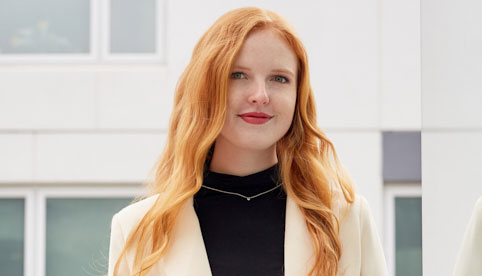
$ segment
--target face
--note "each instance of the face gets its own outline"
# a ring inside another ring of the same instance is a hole
[[[297,57],[288,44],[280,35],[270,29],[260,29],[249,34],[236,58],[230,76],[228,92],[228,102],[226,119],[222,131],[216,142],[228,143],[241,149],[254,150],[273,150],[277,141],[285,135],[291,125],[295,108],[297,92],[297,83],[298,61]]]

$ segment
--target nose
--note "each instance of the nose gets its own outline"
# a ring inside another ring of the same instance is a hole
[[[269,97],[266,90],[265,83],[263,82],[258,82],[254,83],[249,95],[248,100],[250,103],[260,105],[265,105],[269,103]]]

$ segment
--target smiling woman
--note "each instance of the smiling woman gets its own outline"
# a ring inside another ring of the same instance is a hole
[[[291,125],[295,108],[297,93],[297,75],[293,72],[298,72],[298,58],[289,45],[280,34],[269,28],[262,28],[249,34],[235,59],[229,81],[226,117],[223,127],[218,137],[217,137],[210,169],[214,171],[239,175],[247,175],[272,166],[277,163],[276,144],[286,133]],[[231,158],[236,155],[240,158]]]
[[[123,209],[113,217],[109,261],[109,275],[156,275],[179,276],[204,275],[290,275],[335,276],[386,275],[383,253],[368,206],[364,198],[355,194],[350,178],[338,160],[333,144],[317,126],[315,104],[309,78],[307,55],[301,42],[289,24],[276,13],[256,8],[241,8],[226,13],[211,26],[196,45],[190,62],[180,79],[177,87],[166,148],[156,167],[153,180],[148,183],[150,190],[148,197]]]

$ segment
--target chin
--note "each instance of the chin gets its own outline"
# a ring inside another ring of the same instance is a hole
[[[275,141],[261,141],[257,140],[259,141],[253,141],[246,143],[246,142],[237,144],[239,148],[242,148],[247,150],[256,151],[263,151],[273,149],[271,148],[275,147],[276,143]]]
[[[230,146],[238,149],[252,151],[264,151],[274,149],[280,135],[270,135],[255,133],[248,131],[243,132],[241,131],[235,131],[237,132],[225,133],[221,133],[217,140],[223,139],[222,143],[229,147]]]

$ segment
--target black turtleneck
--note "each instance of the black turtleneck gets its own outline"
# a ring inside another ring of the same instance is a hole
[[[194,197],[194,207],[198,217],[211,269],[213,276],[282,276],[284,269],[284,243],[286,194],[281,186],[270,192],[250,200],[238,196],[210,190],[203,187]],[[203,185],[225,191],[239,193],[246,196],[252,196],[268,190],[278,185],[278,165],[274,166],[265,170],[244,177],[211,172],[205,172]]]

